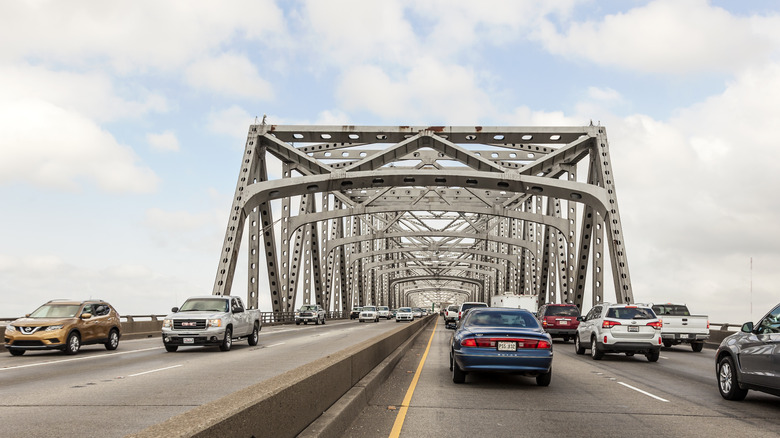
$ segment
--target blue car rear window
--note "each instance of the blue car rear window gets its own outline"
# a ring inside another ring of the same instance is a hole
[[[502,327],[525,328],[537,328],[540,326],[532,314],[524,312],[479,311],[473,310],[469,314],[467,320],[463,322],[465,326],[486,327]]]

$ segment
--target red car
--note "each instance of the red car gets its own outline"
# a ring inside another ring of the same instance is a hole
[[[579,308],[573,304],[546,304],[541,306],[538,312],[538,318],[544,330],[554,338],[563,338],[563,342],[568,342],[570,338],[573,338],[579,325],[577,318],[580,314]]]

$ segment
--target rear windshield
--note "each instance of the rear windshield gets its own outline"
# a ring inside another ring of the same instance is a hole
[[[466,319],[463,324],[466,326],[480,327],[478,326],[501,327],[530,328],[539,328],[539,324],[534,316],[528,312],[508,311],[481,311],[475,310],[469,312]]]
[[[465,312],[466,310],[477,307],[487,307],[487,304],[483,303],[464,303],[461,308],[460,310]]]
[[[570,316],[575,317],[580,315],[579,309],[575,306],[548,306],[545,311],[544,316]]]
[[[620,307],[618,308],[610,308],[607,313],[606,317],[610,318],[621,319],[655,319],[656,317],[652,310],[648,308],[630,307]]]
[[[654,312],[658,315],[686,316],[690,316],[687,306],[683,305],[674,305],[666,304],[664,305],[653,305]]]
[[[449,311],[453,311],[457,312],[459,310],[459,306],[455,305],[450,305],[447,310]]]

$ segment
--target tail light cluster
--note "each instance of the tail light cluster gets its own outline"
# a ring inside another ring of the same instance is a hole
[[[504,342],[517,342],[517,349],[547,349],[551,348],[551,343],[545,340],[518,338],[506,338],[503,337],[499,338],[466,338],[460,342],[461,346],[465,347],[488,348],[497,349],[497,342],[501,341]]]
[[[657,330],[661,330],[663,326],[663,324],[662,320],[658,320],[658,321],[651,322],[646,325],[649,326],[650,326]]]
[[[616,321],[606,320],[605,319],[602,323],[602,328],[606,328],[607,329],[612,328],[612,327],[621,325],[621,323]]]

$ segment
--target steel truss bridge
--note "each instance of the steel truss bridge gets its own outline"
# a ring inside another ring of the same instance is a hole
[[[605,127],[599,126],[570,127],[322,126],[269,125],[264,123],[249,128],[212,294],[230,295],[243,243],[247,267],[247,306],[254,308],[268,295],[273,312],[290,312],[302,304],[319,304],[331,311],[348,311],[354,305],[422,306],[440,302],[487,301],[497,294],[538,295],[540,302],[567,302],[582,306],[588,295],[593,304],[604,301],[605,277],[611,275],[616,303],[634,302]]]

